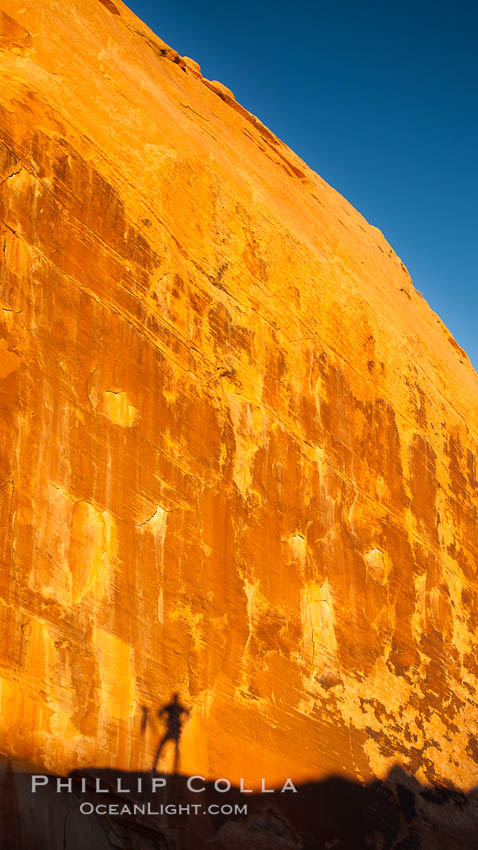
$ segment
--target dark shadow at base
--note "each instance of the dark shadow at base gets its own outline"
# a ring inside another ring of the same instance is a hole
[[[186,776],[86,768],[64,777],[48,775],[46,784],[38,780],[36,791],[32,794],[32,779],[36,773],[4,761],[0,768],[0,850],[203,850],[360,850],[476,850],[478,846],[478,788],[467,793],[438,786],[423,786],[396,765],[385,779],[364,785],[337,776],[297,785],[297,793],[286,791],[244,793],[237,786],[220,793],[212,783],[197,779],[191,784],[200,791],[189,789]]]

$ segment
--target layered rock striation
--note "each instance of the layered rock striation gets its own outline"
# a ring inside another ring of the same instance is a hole
[[[396,763],[421,783],[442,783],[468,791],[478,781],[477,542],[477,374],[446,328],[413,286],[406,269],[380,233],[243,107],[223,85],[202,78],[198,65],[165,45],[118,0],[4,2],[0,16],[2,87],[0,94],[0,340],[1,750],[13,758],[59,774],[90,765],[136,771],[150,768],[161,731],[158,723],[140,724],[177,691],[191,713],[181,740],[181,770],[248,783],[319,780],[332,773],[363,783],[385,778]],[[159,768],[168,771],[172,751],[166,746]]]

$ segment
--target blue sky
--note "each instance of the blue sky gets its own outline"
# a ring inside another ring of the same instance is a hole
[[[129,0],[128,6],[173,48],[199,62],[204,76],[221,81],[233,91],[238,101],[254,113],[329,183],[344,195],[372,224],[378,226],[407,267],[415,285],[440,316],[478,369],[478,333],[475,328],[478,303],[478,58],[478,6],[474,0],[412,0],[373,2],[353,0],[297,0],[293,4],[277,0],[241,0],[241,4],[214,0]]]

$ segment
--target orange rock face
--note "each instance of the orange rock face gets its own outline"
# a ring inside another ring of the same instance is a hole
[[[235,100],[227,88],[202,78],[196,62],[179,56],[150,32],[119,0],[36,1],[4,0],[0,20],[3,71],[0,104],[1,331],[0,336],[1,451],[0,480],[1,751],[57,774],[88,765],[143,771],[151,766],[161,728],[152,724],[141,734],[142,705],[154,713],[176,690],[191,713],[181,740],[182,771],[250,783],[316,780],[332,772],[364,782],[384,777],[396,762],[422,782],[444,782],[466,790],[478,782],[476,454],[478,379],[466,356],[411,283],[408,272],[380,233]],[[170,769],[170,745],[161,756],[160,770]]]

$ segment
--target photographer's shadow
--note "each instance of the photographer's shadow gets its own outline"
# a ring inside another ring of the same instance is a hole
[[[189,716],[190,712],[186,707],[181,704],[178,693],[174,693],[171,702],[161,707],[157,712],[157,717],[161,720],[165,719],[166,723],[166,729],[162,737],[159,742],[156,750],[152,768],[155,773],[160,759],[165,746],[169,740],[174,744],[174,760],[172,773],[177,774],[179,770],[180,754],[180,739],[182,731],[183,722],[183,715]],[[149,716],[148,709],[142,705],[141,733],[144,734],[148,723]]]

